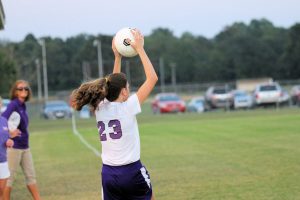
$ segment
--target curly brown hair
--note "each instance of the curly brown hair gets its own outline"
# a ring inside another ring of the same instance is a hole
[[[84,105],[89,105],[94,111],[97,108],[99,103],[105,98],[109,101],[115,101],[119,96],[122,88],[126,88],[127,80],[125,74],[121,73],[115,73],[109,75],[104,78],[102,78],[91,81],[81,84],[81,86],[73,91],[71,95],[71,106],[76,110],[81,110]]]

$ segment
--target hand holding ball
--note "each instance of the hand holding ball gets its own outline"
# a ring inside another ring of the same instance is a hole
[[[129,57],[133,57],[137,55],[137,53],[135,49],[130,45],[130,42],[134,42],[135,40],[133,35],[131,31],[136,31],[135,29],[127,28],[123,28],[116,33],[114,41],[115,42],[115,46],[117,50],[122,56]],[[144,44],[145,43],[141,44],[144,45]]]

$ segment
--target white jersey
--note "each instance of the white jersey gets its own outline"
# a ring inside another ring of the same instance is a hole
[[[102,146],[102,153],[101,155],[103,164],[114,166],[119,166],[128,164],[140,160],[140,141],[137,121],[136,118],[136,114],[140,113],[141,111],[140,103],[136,94],[131,95],[126,102],[110,102],[107,100],[105,100],[99,104],[98,108],[95,112],[97,123],[98,130]]]

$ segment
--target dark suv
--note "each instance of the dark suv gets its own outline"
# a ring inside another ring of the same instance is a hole
[[[295,85],[297,86],[293,86],[291,90],[291,94],[292,104],[300,106],[300,85]]]
[[[205,94],[205,101],[207,105],[207,109],[222,108],[231,108],[233,104],[233,97],[228,87],[224,86],[212,86],[208,88]]]

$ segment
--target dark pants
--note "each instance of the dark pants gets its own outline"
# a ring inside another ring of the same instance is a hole
[[[103,196],[103,200],[150,200],[152,195],[152,187],[150,181],[150,177],[146,169],[139,160],[135,162],[127,165],[121,166],[111,166],[103,164],[102,171],[102,178]]]

